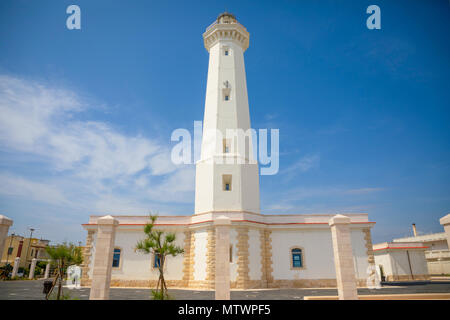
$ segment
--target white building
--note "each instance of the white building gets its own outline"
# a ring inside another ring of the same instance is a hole
[[[382,275],[384,275],[386,281],[397,281],[420,280],[425,280],[429,279],[427,263],[425,256],[425,250],[429,248],[420,242],[384,242],[386,243],[375,244],[373,248],[376,265],[380,267]]]
[[[425,256],[428,268],[429,275],[439,275],[450,274],[450,251],[448,245],[446,232],[441,233],[437,233],[420,235],[415,234],[415,235],[411,237],[407,237],[403,238],[393,239],[394,243],[400,242],[407,243],[411,243],[420,242],[427,247],[425,252]]]
[[[158,228],[176,233],[177,243],[184,248],[184,254],[176,257],[168,257],[165,277],[170,287],[214,288],[215,270],[215,242],[213,220],[222,214],[232,220],[230,239],[230,272],[232,288],[303,287],[336,287],[336,279],[331,232],[328,222],[334,216],[329,214],[291,215],[261,215],[260,210],[258,164],[254,161],[251,135],[246,145],[225,133],[229,129],[250,129],[250,121],[244,61],[244,53],[249,45],[249,33],[231,14],[223,13],[203,34],[204,44],[210,55],[208,73],[201,158],[196,165],[195,214],[183,216],[160,216],[156,222]],[[155,257],[134,252],[135,244],[144,237],[143,227],[148,220],[148,216],[114,216],[119,222],[116,233],[111,286],[154,286],[158,278],[158,270],[154,268]],[[351,234],[355,271],[359,285],[365,286],[369,264],[374,262],[370,230],[375,223],[369,221],[367,214],[346,214],[351,220]],[[96,233],[98,216],[91,216],[88,223],[83,225],[88,232],[83,277],[84,284],[89,284],[92,278],[92,256],[95,251]]]

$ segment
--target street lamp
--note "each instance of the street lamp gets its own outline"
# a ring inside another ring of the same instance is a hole
[[[30,246],[31,246],[31,242],[33,231],[35,231],[35,229],[33,228],[29,228],[30,230],[30,234],[29,243],[27,247],[26,255],[25,260],[25,266],[29,265],[28,264],[28,254]]]

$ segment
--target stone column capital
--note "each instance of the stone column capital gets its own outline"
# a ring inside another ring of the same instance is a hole
[[[116,226],[119,224],[118,220],[111,216],[112,215],[107,215],[102,217],[97,220],[97,225],[102,226]]]
[[[450,214],[447,214],[447,215],[441,218],[440,220],[440,224],[444,226],[449,225],[450,225]]]
[[[349,224],[351,223],[351,219],[349,217],[339,214],[337,214],[329,220],[329,225],[331,226],[339,224]]]
[[[10,226],[13,224],[13,220],[3,215],[0,215],[0,225],[4,225],[9,227]]]
[[[214,225],[217,226],[231,226],[231,222],[230,218],[227,217],[222,215],[223,216],[220,216],[215,219],[214,220]]]
[[[445,233],[446,235],[448,247],[450,248],[450,214],[447,214],[447,215],[443,217],[440,219],[440,223],[444,228]]]

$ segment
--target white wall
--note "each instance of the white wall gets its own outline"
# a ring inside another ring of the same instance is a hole
[[[411,275],[411,272],[408,260],[407,254],[407,250],[396,249],[398,250],[383,251],[379,253],[375,252],[375,261],[377,265],[382,265],[386,276],[389,275]],[[424,250],[408,250],[410,259],[411,267],[413,275],[421,275],[428,274],[428,268],[426,260]]]
[[[273,278],[278,279],[294,280],[299,279],[334,279],[335,275],[333,250],[330,229],[279,230],[273,229],[271,234],[272,244]],[[152,268],[152,255],[134,252],[134,248],[137,242],[144,238],[144,232],[135,230],[117,230],[116,235],[115,246],[122,248],[121,264],[118,269],[114,268],[112,272],[112,279],[139,280],[158,279],[158,271]],[[208,234],[206,230],[194,230],[195,247],[194,252],[194,281],[206,280],[207,265],[206,260]],[[249,280],[260,280],[262,276],[261,267],[261,255],[260,230],[249,228]],[[356,269],[356,274],[359,279],[367,278],[366,270],[368,265],[367,260],[364,236],[362,230],[356,229],[351,232],[352,245]],[[176,257],[168,257],[165,277],[169,280],[181,280],[183,276],[183,254]],[[230,268],[231,281],[237,281],[237,232],[235,228],[230,228],[230,243],[233,247]],[[295,246],[303,247],[303,256],[305,268],[300,270],[291,270],[290,266],[291,260],[290,249]],[[93,263],[95,251],[96,237],[96,232],[93,237],[93,245],[89,276],[92,277]],[[184,247],[184,232],[177,232],[176,237],[176,245]],[[383,257],[376,256],[377,264],[383,264],[386,274],[389,274],[390,266],[385,262],[380,262]],[[416,259],[416,255],[411,255],[411,259]],[[416,273],[424,272],[419,268]],[[402,265],[401,257],[399,257],[400,265]]]
[[[279,231],[273,230],[271,235],[272,243],[273,278],[276,280],[281,279],[293,280],[300,279],[318,279],[335,278],[332,243],[330,230],[326,229],[323,230],[317,229],[315,230],[281,230]],[[290,265],[291,261],[290,250],[292,246],[298,246],[304,249],[303,251],[304,269],[300,270],[291,270]]]
[[[352,249],[354,258],[355,270],[355,274],[357,279],[365,279],[368,277],[367,270],[369,265],[368,261],[366,243],[364,237],[364,233],[359,229],[352,229],[351,232]]]
[[[115,247],[121,248],[121,257],[120,268],[112,268],[112,279],[135,280],[148,280],[150,279],[157,280],[159,276],[159,271],[153,268],[153,254],[146,254],[134,251],[135,246],[138,241],[144,239],[146,235],[142,232],[129,230],[119,230],[116,232]],[[165,276],[166,280],[181,280],[183,276],[183,255],[179,255],[175,257],[168,256],[165,265]],[[183,248],[185,236],[183,232],[177,232],[176,237],[175,244]]]
[[[435,275],[450,274],[450,261],[448,260],[444,261],[446,260],[438,261],[430,261],[427,263],[428,269],[430,275]]]
[[[272,230],[272,248],[273,276],[275,280],[280,279],[292,280],[309,279],[332,279],[336,278],[334,261],[334,256],[330,229],[318,229],[308,230]],[[355,262],[355,274],[358,279],[363,279],[367,278],[367,269],[368,265],[365,245],[364,234],[359,228],[351,231],[352,248]],[[290,265],[291,262],[290,249],[295,246],[303,248],[304,269],[298,270],[291,270]]]
[[[386,254],[380,254],[376,252],[374,252],[375,264],[382,267],[383,271],[385,276],[393,274],[391,262],[390,257],[390,255]]]
[[[207,245],[207,238],[208,234],[206,230],[196,230],[194,234],[195,243],[194,258],[194,280],[206,280],[206,271],[207,265],[206,261]]]

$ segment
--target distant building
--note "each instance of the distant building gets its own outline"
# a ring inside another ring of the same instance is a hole
[[[412,237],[407,237],[403,238],[393,239],[394,243],[402,242],[403,243],[412,243],[421,242],[424,246],[428,247],[425,253],[426,260],[428,267],[428,271],[430,275],[437,275],[450,274],[450,253],[447,241],[446,232],[437,233],[421,235],[417,235]]]
[[[50,241],[41,239],[33,238],[26,238],[22,236],[18,235],[11,235],[6,238],[2,257],[1,258],[0,265],[4,265],[7,263],[14,264],[14,260],[16,257],[20,257],[20,263],[19,267],[24,268],[29,268],[32,258],[47,260],[48,258],[45,249],[48,245]]]
[[[429,275],[425,253],[428,248],[427,246],[420,242],[387,242],[373,245],[373,248],[375,263],[381,270],[382,280],[388,281],[429,280]]]

